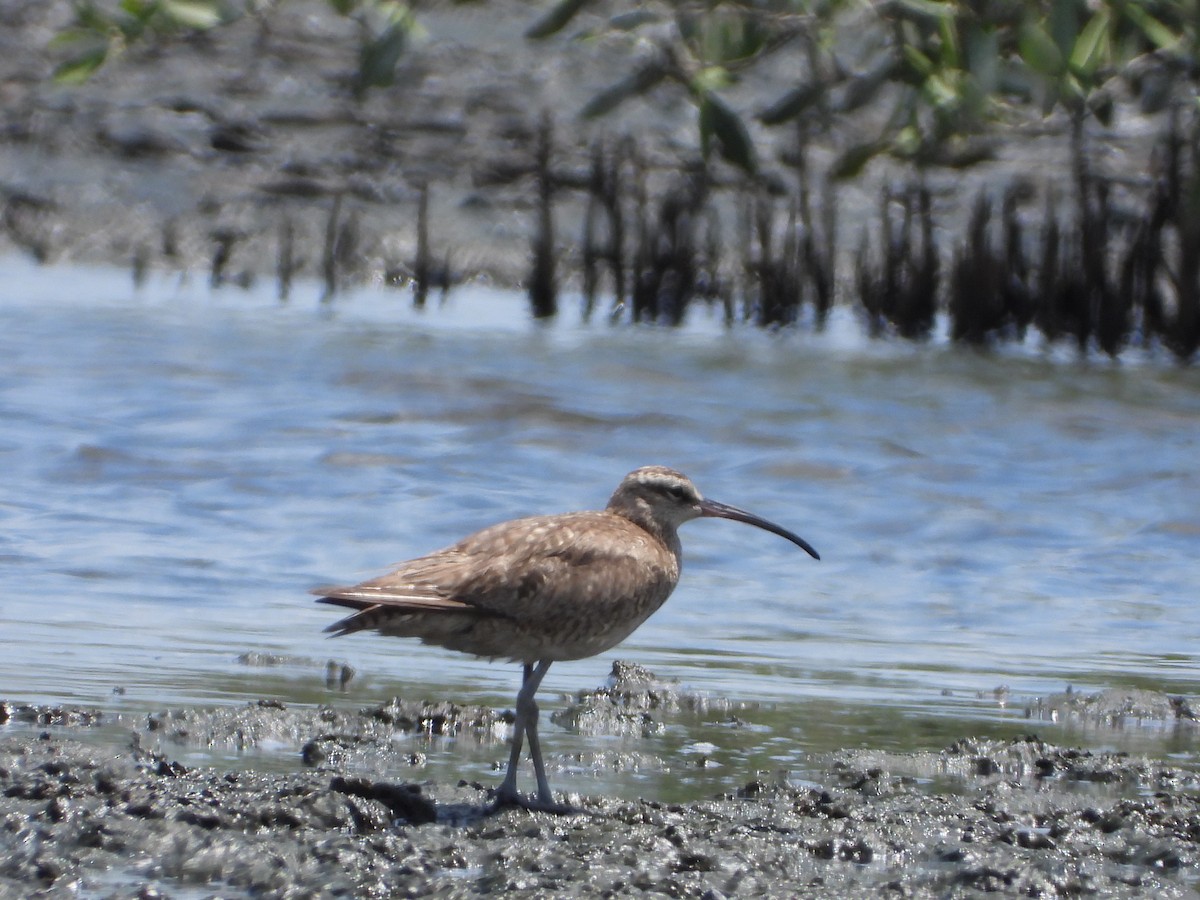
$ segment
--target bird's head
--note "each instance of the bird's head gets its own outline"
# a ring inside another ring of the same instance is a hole
[[[702,515],[703,498],[691,480],[678,471],[662,466],[646,466],[634,470],[624,478],[609,501],[608,509],[641,524],[648,519],[664,529],[674,530],[684,523]]]
[[[609,501],[608,509],[660,534],[672,534],[683,523],[699,517],[725,518],[750,524],[781,536],[799,546],[815,559],[820,558],[814,548],[796,534],[758,516],[739,508],[704,498],[689,478],[677,471],[663,466],[647,466],[636,469],[625,477]]]

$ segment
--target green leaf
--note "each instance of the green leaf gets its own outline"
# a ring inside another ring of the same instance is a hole
[[[558,4],[551,9],[526,30],[525,37],[532,40],[544,39],[562,30],[590,0],[561,0]]]
[[[644,25],[658,23],[662,17],[658,14],[652,11],[644,9],[639,9],[623,13],[614,14],[609,20],[608,25],[613,29],[619,31],[632,31]]]
[[[757,170],[757,159],[753,143],[742,119],[734,112],[715,94],[708,92],[701,95],[699,110],[699,121],[702,153],[706,158],[710,155],[714,140],[722,157],[728,162],[742,169],[749,174],[755,174]]]
[[[107,26],[98,30],[81,27],[70,27],[54,35],[46,45],[51,48],[69,48],[84,44],[87,50],[94,49],[97,44],[107,44],[105,37],[109,29]],[[77,51],[77,55],[84,51]]]
[[[742,12],[722,14],[709,13],[705,16],[699,51],[700,58],[718,64],[751,58],[760,52],[765,44],[767,36],[765,30],[760,26],[758,16]]]
[[[1080,32],[1080,14],[1083,4],[1080,0],[1050,0],[1048,14],[1044,23],[1047,33],[1053,41],[1059,52],[1065,58],[1069,55]]]
[[[73,86],[84,84],[104,62],[107,56],[108,50],[108,43],[103,43],[75,56],[56,67],[53,73],[53,80],[59,84]]]
[[[892,150],[898,157],[909,159],[914,158],[923,146],[923,139],[918,129],[914,125],[909,125],[900,130],[896,135],[893,141]]]
[[[203,0],[161,0],[161,11],[172,23],[196,30],[206,30],[220,24],[222,20],[221,12],[216,3]]]
[[[1055,42],[1039,23],[1029,21],[1021,28],[1018,45],[1021,57],[1030,68],[1040,74],[1052,77],[1056,77],[1063,73],[1065,65],[1063,56]]]
[[[1000,56],[999,39],[995,29],[987,29],[977,26],[971,26],[966,33],[965,44],[967,67],[983,92],[989,94],[997,91],[1000,80]]]
[[[819,99],[826,89],[818,80],[794,87],[758,114],[759,120],[767,125],[777,125],[797,117]]]
[[[703,94],[727,87],[733,82],[729,72],[725,67],[718,65],[704,67],[698,72],[692,81],[692,88],[694,92]]]
[[[343,16],[348,16],[358,7],[358,0],[328,0],[330,6],[339,14]]]
[[[358,88],[360,92],[370,87],[390,86],[394,80],[396,66],[407,45],[410,21],[406,19],[401,19],[387,27],[380,36],[364,45],[360,53],[360,63],[358,75]]]
[[[1090,78],[1106,54],[1108,42],[1106,41],[1111,20],[1108,9],[1101,9],[1094,14],[1085,27],[1076,41],[1069,60],[1071,69]]]
[[[661,82],[667,76],[667,71],[657,59],[645,65],[617,83],[595,95],[582,109],[580,115],[586,119],[599,117],[611,111],[627,99],[646,93]]]
[[[119,5],[120,10],[135,19],[143,22],[147,20],[156,12],[158,7],[157,0],[123,0]]]
[[[933,61],[926,55],[914,46],[910,44],[906,44],[903,48],[903,53],[906,59],[912,67],[922,79],[927,78],[934,72],[935,67]]]
[[[957,14],[956,4],[949,2],[936,2],[936,0],[896,0],[894,6],[899,9],[923,18],[932,18],[942,20],[953,19]]]
[[[961,68],[961,54],[958,41],[958,37],[953,18],[946,17],[939,20],[938,27],[942,50],[941,55],[941,63],[944,67]]]
[[[873,68],[849,79],[841,93],[840,99],[833,105],[838,112],[850,112],[860,108],[873,101],[884,84],[893,78],[901,64],[899,58],[890,52],[882,55]]]
[[[833,178],[840,180],[851,178],[858,176],[869,162],[885,148],[880,141],[872,141],[853,146],[842,152],[834,162],[830,169],[830,173]]]
[[[138,0],[125,0],[117,7],[122,15],[113,15],[111,19],[110,28],[119,31],[127,42],[138,39],[147,30],[157,11],[157,7]]]
[[[1087,91],[1085,87],[1073,73],[1067,72],[1060,81],[1062,94],[1060,99],[1072,108],[1077,108],[1079,104],[1085,101],[1087,96]]]
[[[1123,13],[1144,33],[1146,37],[1160,49],[1167,50],[1173,49],[1181,42],[1181,36],[1174,33],[1162,22],[1147,12],[1142,4],[1138,2],[1131,2],[1120,5]]]
[[[79,29],[106,34],[113,24],[109,16],[97,8],[92,2],[78,4],[75,9],[75,27]]]
[[[924,95],[930,104],[936,109],[947,112],[954,110],[961,104],[961,97],[957,79],[953,79],[951,71],[940,75],[935,75],[926,80],[923,86]]]

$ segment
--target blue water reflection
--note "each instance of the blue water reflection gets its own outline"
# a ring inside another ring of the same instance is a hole
[[[402,293],[367,288],[324,307],[312,296],[281,307],[270,290],[210,294],[204,286],[163,278],[135,293],[119,272],[33,268],[7,260],[0,292],[0,553],[6,584],[0,599],[0,694],[19,700],[141,708],[275,696],[286,701],[365,703],[399,691],[509,704],[516,672],[408,643],[366,637],[330,642],[320,634],[331,615],[305,595],[310,585],[363,577],[504,517],[600,506],[625,471],[651,461],[680,467],[713,497],[751,509],[805,535],[824,556],[817,564],[781,540],[735,523],[703,521],[685,527],[686,574],[674,598],[640,631],[606,658],[555,667],[546,695],[598,685],[614,658],[631,658],[697,689],[802,710],[888,710],[888,722],[946,717],[963,725],[1020,720],[1023,700],[1056,691],[1128,684],[1193,695],[1200,692],[1200,616],[1195,615],[1200,505],[1200,372],[1151,361],[1082,364],[1021,348],[996,355],[865,341],[848,312],[824,335],[727,332],[700,313],[681,334],[658,329],[529,323],[518,296],[476,287],[453,294],[448,307],[415,314]],[[324,688],[319,664],[334,656],[361,672],[345,698]],[[265,673],[236,662],[248,650],[312,659],[315,665]],[[864,719],[850,716],[839,734],[851,744]],[[896,745],[922,743],[920,730],[897,734]]]

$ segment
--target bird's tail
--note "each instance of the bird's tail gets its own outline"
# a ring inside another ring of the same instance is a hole
[[[338,620],[323,630],[335,637],[376,628],[384,617],[383,613],[385,608],[365,598],[345,595],[341,593],[350,589],[332,586],[315,589],[311,593],[318,594],[317,602],[355,610],[354,614]]]

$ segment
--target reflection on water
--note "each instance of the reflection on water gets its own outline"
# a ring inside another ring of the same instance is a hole
[[[1190,695],[1200,694],[1200,617],[1195,615],[1195,553],[1200,532],[1200,372],[1152,362],[1084,365],[1023,350],[996,355],[865,342],[847,316],[826,336],[725,331],[699,314],[684,332],[527,322],[519,296],[463,289],[447,308],[416,315],[400,293],[365,290],[324,309],[312,299],[278,307],[266,293],[216,293],[165,280],[137,295],[113,272],[30,269],[8,260],[0,296],[0,465],[0,554],[6,578],[0,609],[2,695],[24,701],[85,703],[126,710],[271,697],[293,702],[367,704],[393,693],[511,704],[518,672],[406,642],[363,636],[331,642],[320,633],[332,616],[305,594],[310,585],[363,577],[505,517],[602,505],[624,472],[645,462],[678,466],[714,498],[746,507],[806,535],[824,556],[817,564],[785,542],[739,524],[705,519],[682,530],[688,571],[672,600],[623,646],[602,658],[555,666],[545,684],[545,698],[601,683],[613,658],[630,658],[699,690],[759,703],[771,735],[734,753],[784,756],[841,746],[931,747],[966,732],[1028,730],[1022,710],[1030,699],[1072,686],[1078,692],[1127,685]],[[314,664],[261,670],[235,662],[247,650],[310,658]],[[332,656],[359,670],[344,694],[324,687],[323,664]],[[548,752],[566,753],[578,740],[548,725]],[[1140,732],[1089,738],[1109,745],[1160,739]],[[677,746],[716,739],[688,728]]]

